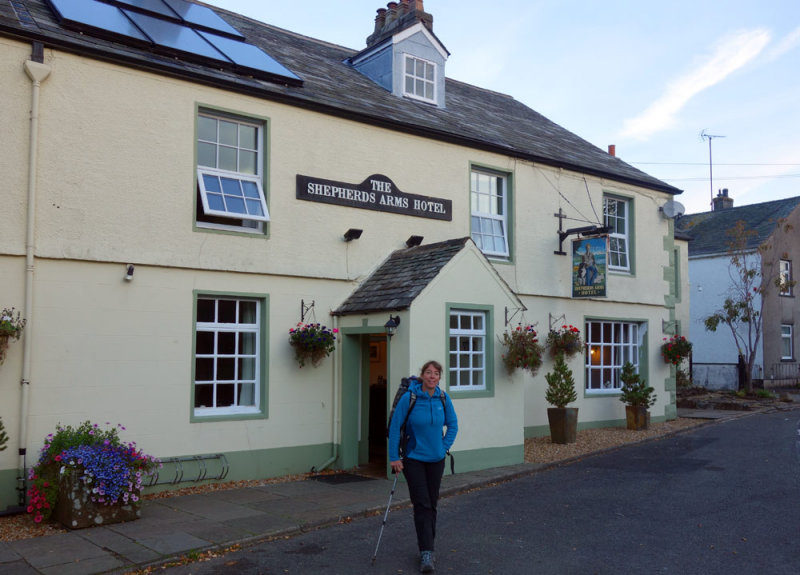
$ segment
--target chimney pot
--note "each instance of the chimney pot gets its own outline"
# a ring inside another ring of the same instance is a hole
[[[616,155],[616,149],[615,145],[611,144],[613,145],[608,145],[608,154],[615,157]]]

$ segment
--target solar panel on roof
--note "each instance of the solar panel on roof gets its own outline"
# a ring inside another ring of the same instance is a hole
[[[161,0],[114,0],[115,3],[139,8],[148,12],[159,14],[174,19],[179,19],[178,15],[166,4]]]
[[[123,10],[127,16],[153,40],[157,45],[217,60],[228,62],[227,58],[190,28],[164,20],[127,10]]]
[[[209,8],[181,0],[162,0],[167,4],[187,23],[196,25],[223,33],[232,35],[238,38],[244,38],[240,33]]]
[[[255,70],[259,70],[279,76],[299,80],[301,79],[256,46],[198,30],[199,34],[237,65]]]
[[[116,7],[91,0],[48,0],[61,20],[74,25],[79,28],[83,26],[89,26],[149,43],[149,40],[121,10]]]

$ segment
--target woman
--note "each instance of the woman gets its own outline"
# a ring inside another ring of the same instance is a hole
[[[454,442],[458,429],[457,418],[451,399],[438,386],[442,371],[442,365],[435,361],[427,361],[421,369],[421,379],[413,378],[408,390],[398,403],[391,421],[389,437],[389,451],[390,463],[393,473],[404,472],[413,506],[414,519],[420,556],[420,572],[427,573],[434,571],[433,557],[438,497],[447,453]],[[407,440],[401,459],[400,448],[401,428],[404,423]],[[412,393],[416,396],[413,408],[408,412]],[[443,434],[444,426],[448,430]]]

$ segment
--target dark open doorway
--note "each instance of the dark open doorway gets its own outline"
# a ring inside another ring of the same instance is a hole
[[[368,348],[369,362],[367,416],[368,453],[368,460],[366,465],[370,473],[384,477],[386,476],[387,463],[387,439],[386,434],[388,403],[387,393],[389,388],[387,378],[387,370],[388,364],[386,338],[384,334],[380,336],[370,336]]]

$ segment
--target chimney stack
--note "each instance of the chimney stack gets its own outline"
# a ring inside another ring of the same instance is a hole
[[[401,0],[388,2],[386,8],[378,8],[375,20],[375,28],[373,34],[367,38],[367,47],[371,47],[381,42],[394,34],[420,22],[432,33],[433,27],[433,16],[424,12],[423,0]]]
[[[613,145],[608,145],[608,154],[615,157],[616,155],[616,146],[612,144]]]
[[[713,200],[712,211],[717,211],[732,208],[734,203],[733,199],[729,197],[727,187],[719,191],[717,196]]]

